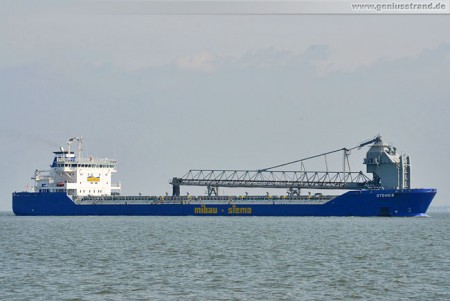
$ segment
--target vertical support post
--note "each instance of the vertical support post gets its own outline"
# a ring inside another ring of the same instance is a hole
[[[173,185],[172,189],[173,193],[172,191],[172,196],[180,196],[180,190],[179,179],[175,177],[172,180],[172,187]]]
[[[207,186],[207,192],[208,196],[212,196],[214,194],[216,196],[218,196],[218,186],[215,187],[211,186]]]
[[[345,163],[346,152],[346,148],[344,148],[343,151],[343,181],[345,185],[346,181],[346,174],[345,176],[346,172]]]
[[[410,169],[411,169],[410,157],[408,155],[406,158],[405,175],[405,187],[406,189],[410,189],[411,187],[411,173]]]

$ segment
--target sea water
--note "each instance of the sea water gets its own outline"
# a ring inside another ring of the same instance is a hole
[[[450,213],[435,213],[429,218],[290,217],[23,217],[4,214],[0,216],[0,300],[450,300]]]

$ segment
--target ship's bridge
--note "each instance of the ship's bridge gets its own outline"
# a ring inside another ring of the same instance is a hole
[[[56,155],[52,164],[51,167],[60,167],[77,168],[81,167],[98,168],[115,168],[117,161],[113,159],[103,158],[95,158],[91,157],[87,158],[80,158],[76,157],[73,153],[63,152],[54,152],[55,156]]]

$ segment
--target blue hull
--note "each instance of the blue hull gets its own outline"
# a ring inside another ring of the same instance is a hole
[[[244,204],[240,205],[218,204],[210,204],[206,205],[192,204],[107,204],[77,205],[64,193],[51,193],[27,192],[13,193],[12,202],[14,214],[24,216],[47,216],[51,215],[62,216],[94,215],[113,216],[119,215],[124,216],[212,216],[216,215],[225,216],[409,216],[424,216],[432,200],[436,193],[436,189],[412,189],[410,190],[377,190],[349,191],[324,204]]]

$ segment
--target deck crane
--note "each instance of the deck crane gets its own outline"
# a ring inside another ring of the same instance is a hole
[[[381,142],[381,136],[379,135],[352,148],[342,148],[324,153],[293,161],[257,170],[210,170],[202,169],[190,170],[181,178],[174,177],[170,182],[173,187],[173,196],[180,196],[180,186],[203,186],[207,187],[208,195],[218,195],[218,187],[247,188],[283,188],[288,189],[288,194],[299,194],[300,189],[338,189],[359,190],[369,188],[377,188],[379,183],[372,180],[361,171],[357,172],[351,172],[348,159],[350,152],[355,149],[360,149],[365,146],[377,142]],[[324,157],[326,163],[326,155],[343,151],[343,171],[327,171],[306,171],[302,162],[319,157]],[[290,165],[301,162],[302,169],[295,171],[279,170],[279,168]]]

